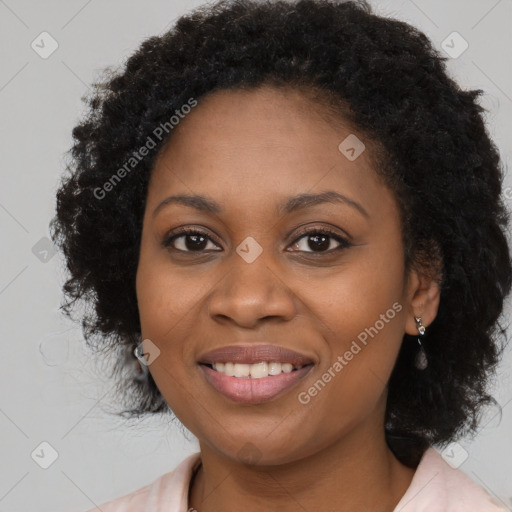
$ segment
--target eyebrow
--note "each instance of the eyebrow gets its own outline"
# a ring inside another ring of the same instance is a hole
[[[302,194],[291,197],[286,200],[277,207],[277,211],[279,215],[289,214],[293,212],[324,203],[344,203],[360,212],[364,217],[369,218],[368,212],[357,202],[335,191],[326,191],[318,194]],[[223,212],[223,208],[218,203],[213,200],[200,195],[192,195],[180,194],[167,197],[154,210],[152,216],[155,217],[158,212],[165,206],[171,204],[180,204],[204,212],[214,214],[219,214]]]

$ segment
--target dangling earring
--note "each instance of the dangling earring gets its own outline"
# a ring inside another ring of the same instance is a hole
[[[428,359],[422,344],[419,338],[424,336],[427,328],[423,325],[421,317],[415,317],[415,322],[416,320],[418,332],[420,336],[417,339],[419,346],[420,347],[416,355],[415,360],[415,367],[420,370],[424,370],[428,365]]]
[[[138,375],[137,379],[142,379],[146,377],[149,371],[147,367],[148,365],[143,349],[143,345],[144,344],[140,343],[135,346],[133,353],[135,355],[137,362],[137,367],[136,372]]]
[[[143,350],[142,342],[135,347],[134,352],[135,357],[139,360],[139,362],[145,365],[147,365],[147,364]]]

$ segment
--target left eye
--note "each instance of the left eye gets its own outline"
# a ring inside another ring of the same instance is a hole
[[[311,231],[304,233],[298,238],[294,242],[291,246],[295,247],[299,251],[320,253],[333,251],[338,249],[350,247],[350,243],[346,239],[335,233],[328,230],[311,230]],[[332,247],[333,242],[338,243],[338,247]],[[305,249],[306,247],[313,249],[309,251]]]

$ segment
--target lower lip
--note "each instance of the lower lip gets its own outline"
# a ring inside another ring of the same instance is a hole
[[[282,373],[278,375],[254,379],[247,377],[236,377],[228,376],[205,365],[199,364],[208,382],[219,392],[228,398],[236,402],[250,404],[254,404],[269,401],[284,391],[289,389],[302,379],[311,369],[314,365],[310,364],[290,373]]]

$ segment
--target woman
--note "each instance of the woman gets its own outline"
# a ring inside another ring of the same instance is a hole
[[[497,322],[511,284],[511,265],[505,234],[508,218],[500,196],[502,176],[498,154],[485,130],[477,100],[480,91],[463,91],[447,76],[443,60],[423,34],[403,22],[377,17],[365,3],[302,0],[298,3],[241,1],[220,2],[182,17],[167,34],[146,40],[120,71],[98,86],[89,101],[89,115],[75,128],[69,173],[60,185],[52,235],[66,255],[70,276],[64,288],[70,300],[63,307],[67,314],[78,299],[90,300],[96,307],[83,324],[87,341],[97,338],[98,348],[118,351],[122,364],[115,371],[127,415],[172,412],[199,439],[200,451],[150,485],[95,508],[102,511],[334,510],[367,511],[505,511],[462,471],[451,467],[435,449],[476,430],[480,406],[493,400],[486,392],[486,380],[498,362],[503,331]]]

